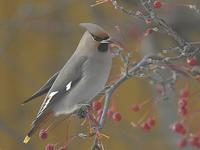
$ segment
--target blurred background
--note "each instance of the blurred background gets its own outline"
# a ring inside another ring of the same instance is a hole
[[[64,136],[64,132],[69,125],[69,133],[72,137],[81,131],[85,131],[84,127],[80,127],[81,120],[76,118],[72,119],[68,125],[64,122],[51,133],[47,141],[40,141],[37,135],[32,138],[30,144],[24,145],[22,142],[25,134],[30,129],[30,125],[35,116],[44,97],[39,98],[23,107],[19,104],[36,91],[49,77],[59,70],[73,53],[84,31],[78,24],[82,22],[92,22],[100,25],[108,31],[124,45],[125,49],[134,53],[133,58],[135,61],[140,60],[142,56],[157,53],[161,49],[176,46],[175,42],[165,35],[155,33],[145,38],[140,44],[136,38],[145,32],[147,26],[141,21],[133,17],[127,16],[116,10],[113,7],[109,2],[95,7],[90,6],[96,2],[93,0],[16,0],[12,1],[4,0],[0,0],[0,150],[37,150],[44,149],[46,143],[58,143]],[[132,104],[154,99],[155,92],[147,81],[138,78],[134,78],[123,84],[113,96],[112,105],[114,109],[122,114],[122,122],[116,123],[107,119],[103,133],[109,135],[111,139],[103,140],[106,149],[111,150],[171,150],[178,149],[175,145],[176,137],[169,131],[169,124],[177,119],[176,106],[174,91],[173,90],[171,100],[155,106],[150,104],[146,106],[140,113],[134,113],[130,110]],[[164,3],[169,3],[172,5],[164,5],[158,12],[176,31],[189,41],[200,41],[200,14],[184,5],[190,4],[195,5],[200,9],[200,4],[199,0],[165,0]],[[129,122],[137,122],[147,111],[151,116],[156,116],[156,126],[149,134],[137,128],[133,128]],[[81,139],[76,139],[70,144],[69,149],[81,149],[86,150],[90,148],[94,138],[85,140]],[[138,0],[121,0],[120,2],[128,9],[140,9],[141,7]],[[114,63],[110,79],[118,77],[120,73],[120,59],[114,57]],[[193,82],[195,88],[200,87]],[[179,6],[173,4],[185,4]],[[120,31],[115,29],[119,27]]]

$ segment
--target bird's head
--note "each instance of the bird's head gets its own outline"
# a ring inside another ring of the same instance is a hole
[[[111,39],[109,34],[101,27],[95,24],[91,23],[81,23],[80,26],[86,29],[89,34],[88,33],[88,38],[90,38],[91,42],[95,44],[97,47],[98,51],[103,52],[104,52],[108,51],[108,47],[110,43],[111,44],[115,42]]]

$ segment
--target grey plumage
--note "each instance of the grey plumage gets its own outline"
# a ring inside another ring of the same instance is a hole
[[[43,118],[47,118],[47,114],[51,114],[55,117],[62,115],[69,115],[73,113],[80,108],[82,105],[89,104],[94,97],[103,89],[108,79],[112,64],[112,56],[109,50],[109,36],[105,30],[98,26],[94,24],[88,23],[84,23],[80,25],[87,29],[80,41],[78,46],[75,52],[64,66],[60,71],[48,92],[46,98],[42,104],[35,120],[33,121],[32,128],[25,139],[24,144],[28,142],[30,138],[34,133],[40,126],[39,124],[42,122]]]

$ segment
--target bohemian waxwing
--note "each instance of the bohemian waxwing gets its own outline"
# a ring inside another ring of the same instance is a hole
[[[28,143],[31,137],[37,130],[41,128],[41,124],[45,122],[49,117],[57,118],[62,115],[63,116],[69,116],[74,113],[78,110],[84,105],[90,104],[94,97],[100,93],[103,89],[108,79],[110,72],[112,64],[112,55],[109,49],[109,45],[112,41],[106,31],[98,25],[90,23],[82,23],[79,25],[87,30],[82,37],[75,52],[61,70],[52,76],[39,90],[23,103],[23,104],[43,94],[47,93],[46,97],[41,106],[37,115],[36,119],[33,121],[31,130],[28,133],[24,140],[24,143]]]

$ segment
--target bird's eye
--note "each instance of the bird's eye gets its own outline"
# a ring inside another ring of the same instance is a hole
[[[102,38],[93,34],[91,34],[94,40],[100,42],[104,40],[109,39],[109,37]]]
[[[108,43],[101,43],[100,45],[99,43],[98,50],[100,52],[107,52],[108,50]]]

